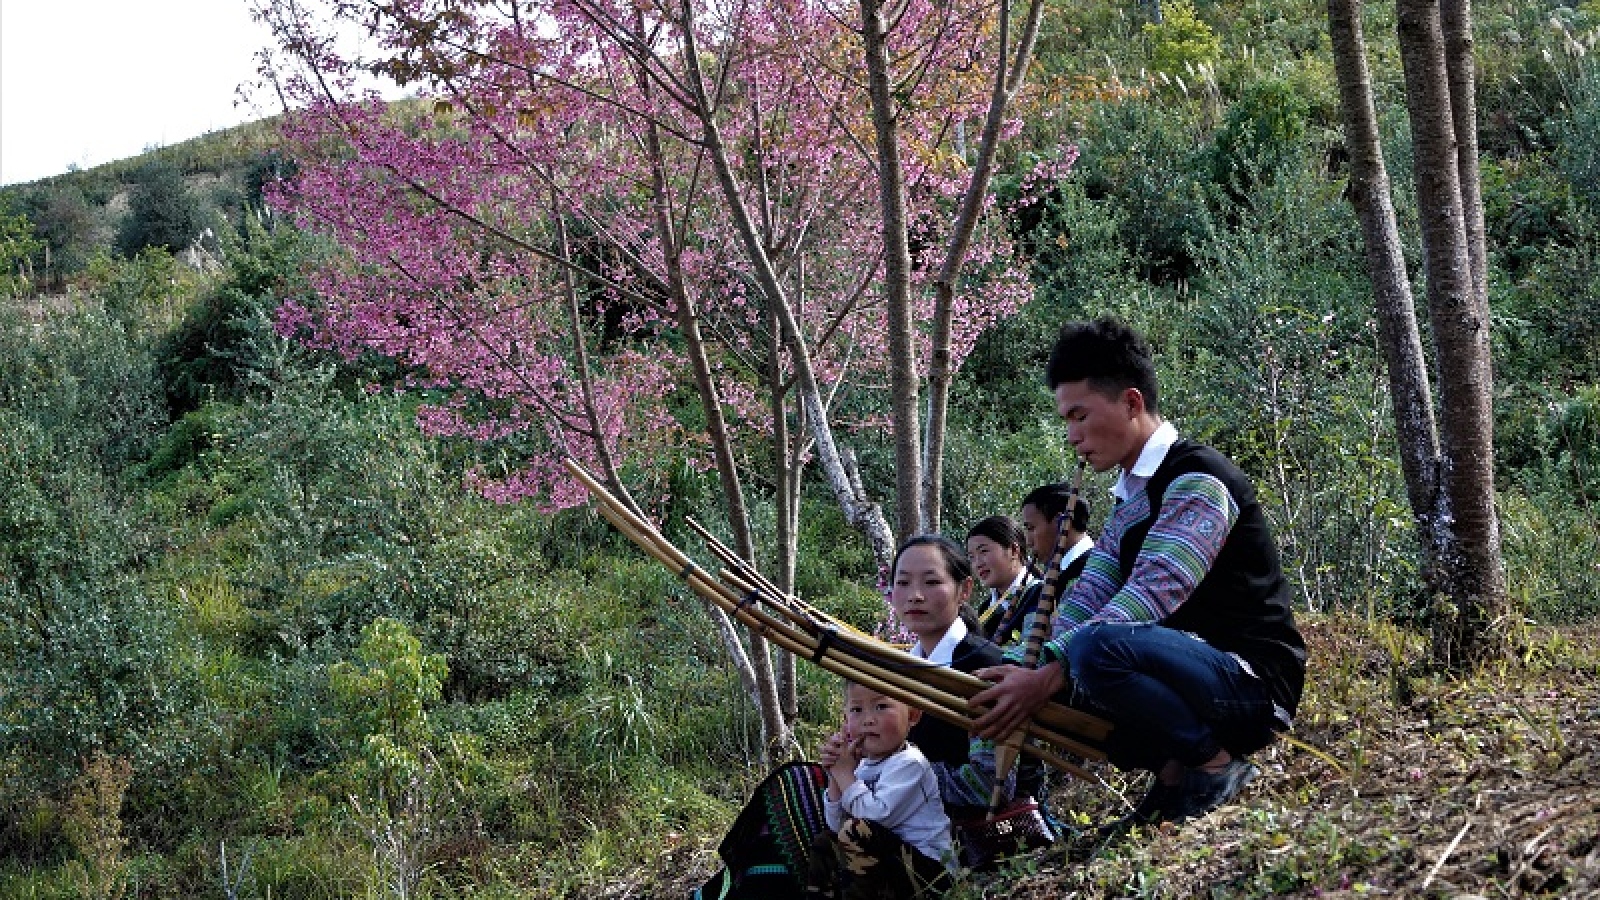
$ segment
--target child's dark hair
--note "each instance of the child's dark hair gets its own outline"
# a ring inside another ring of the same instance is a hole
[[[1070,484],[1065,482],[1041,485],[1028,493],[1022,501],[1021,506],[1033,505],[1045,519],[1054,521],[1063,513],[1072,497]],[[1077,500],[1070,523],[1073,529],[1081,534],[1087,532],[1090,513],[1089,502],[1080,495]]]
[[[1062,327],[1052,349],[1046,369],[1046,384],[1053,392],[1061,383],[1086,381],[1096,390],[1106,394],[1114,394],[1130,387],[1137,389],[1143,397],[1145,408],[1152,413],[1159,413],[1155,368],[1149,345],[1136,331],[1114,318],[1104,317],[1088,322],[1072,322]]]
[[[933,546],[941,552],[945,565],[946,573],[958,583],[974,578],[972,567],[963,547],[945,535],[934,533],[925,533],[908,538],[898,549],[891,565],[891,579],[897,571],[900,559],[907,550],[917,546]]]
[[[1025,532],[1019,524],[1008,515],[992,515],[984,518],[972,525],[967,534],[967,540],[977,537],[987,538],[1002,547],[1014,549],[1025,557],[1027,544]]]

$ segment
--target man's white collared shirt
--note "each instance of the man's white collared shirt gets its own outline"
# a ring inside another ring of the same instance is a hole
[[[1112,492],[1117,501],[1124,501],[1140,491],[1164,461],[1167,454],[1179,436],[1175,426],[1168,422],[1163,422],[1147,440],[1132,468],[1122,470]]]
[[[1076,560],[1090,551],[1094,545],[1094,541],[1087,535],[1082,535],[1077,543],[1072,546],[1061,558],[1060,569],[1065,570]]]

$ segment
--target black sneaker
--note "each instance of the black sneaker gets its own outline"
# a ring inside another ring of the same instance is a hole
[[[1146,794],[1128,816],[1133,824],[1150,825],[1174,818],[1181,798],[1181,785],[1166,785],[1157,778],[1152,783]]]
[[[1180,820],[1204,815],[1234,799],[1259,773],[1259,768],[1243,759],[1234,758],[1218,773],[1209,773],[1199,769],[1191,769],[1186,772],[1176,807],[1175,819]]]
[[[1144,796],[1131,812],[1100,827],[1100,834],[1107,836],[1124,832],[1139,826],[1151,826],[1177,818],[1179,804],[1183,797],[1181,785],[1167,785],[1155,778]]]

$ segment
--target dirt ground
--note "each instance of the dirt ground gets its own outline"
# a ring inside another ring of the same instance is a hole
[[[1445,677],[1419,670],[1426,651],[1421,636],[1387,628],[1313,621],[1305,629],[1311,653],[1310,685],[1293,735],[1258,759],[1264,772],[1238,802],[1196,822],[1107,843],[1083,837],[1037,861],[1034,873],[977,887],[974,895],[996,897],[1600,897],[1600,634],[1593,629],[1541,630],[1527,634],[1517,660],[1467,678]],[[1095,806],[1091,789],[1074,786],[1057,799]]]

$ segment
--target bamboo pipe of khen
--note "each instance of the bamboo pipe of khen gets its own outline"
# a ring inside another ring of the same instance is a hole
[[[904,677],[858,657],[833,655],[832,649],[818,655],[816,639],[754,610],[753,605],[743,602],[730,586],[712,581],[708,573],[614,499],[587,473],[576,467],[574,473],[599,500],[600,513],[628,537],[662,563],[677,571],[696,593],[727,610],[749,626],[775,640],[782,648],[807,656],[834,673],[860,680],[953,724],[970,729],[971,719],[965,697],[952,695],[933,686]],[[1031,723],[1028,732],[1046,742],[1090,758],[1100,758],[1100,751]],[[1093,779],[1085,770],[1042,749],[1028,747],[1028,753],[1078,777]],[[884,644],[881,648],[898,653]]]
[[[1049,562],[1045,581],[1024,645],[1023,668],[1037,668],[1044,641],[1050,634],[1055,607],[1059,597],[1063,575],[1061,565],[1071,548],[1072,522],[1078,503],[1087,461],[1081,457],[1069,493],[1068,502],[1061,515],[1055,549]],[[1025,744],[1026,730],[1019,727],[995,746],[996,775],[987,816],[992,820],[1004,804],[1005,797],[1004,786]]]
[[[815,620],[839,629],[838,641],[874,655],[896,653],[895,661],[909,668],[919,668],[925,677],[950,692],[969,697],[991,686],[989,682],[948,667],[929,667],[922,660],[869,636],[796,598],[778,592],[764,576],[754,570],[701,526],[691,520],[690,524],[705,541],[714,554],[739,577],[770,591],[778,600],[772,607],[806,629],[820,627]],[[1071,731],[1091,740],[1103,740],[1109,732],[1109,725],[1095,716],[1051,702],[1034,715],[1036,720],[1055,729]]]

